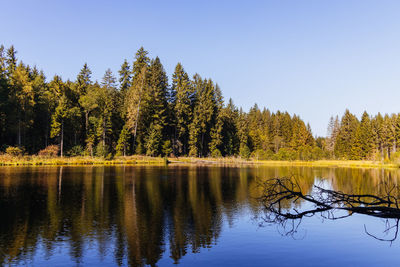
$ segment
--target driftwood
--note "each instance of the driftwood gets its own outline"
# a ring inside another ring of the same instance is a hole
[[[263,193],[260,199],[265,207],[265,217],[263,217],[264,222],[278,224],[284,229],[284,235],[295,235],[303,217],[310,217],[318,214],[325,218],[331,220],[341,219],[356,214],[362,214],[385,219],[385,232],[394,231],[393,237],[388,239],[380,238],[368,232],[366,226],[364,225],[365,232],[370,236],[379,240],[392,242],[397,238],[400,218],[400,203],[396,195],[400,191],[397,186],[386,183],[383,184],[384,192],[382,195],[362,194],[349,194],[324,188],[320,186],[314,185],[311,193],[307,194],[303,193],[298,182],[293,178],[273,178],[265,181],[261,183]],[[311,204],[311,208],[305,209],[299,209],[300,202]],[[345,211],[345,215],[341,214],[337,216],[337,211]]]

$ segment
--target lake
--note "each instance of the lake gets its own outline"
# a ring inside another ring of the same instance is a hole
[[[396,233],[396,227],[384,232],[393,222],[365,215],[355,215],[334,221],[321,214],[303,218],[296,226],[296,231],[290,231],[291,221],[284,225],[267,221],[265,208],[259,198],[263,192],[259,182],[264,179],[276,177],[295,177],[305,192],[311,192],[313,185],[320,185],[347,193],[360,194],[376,194],[382,190],[382,181],[389,181],[396,185],[400,180],[400,170],[292,167],[274,167],[136,166],[72,167],[0,167],[0,265],[59,266],[138,266],[142,265],[172,266],[178,264],[184,266],[294,266],[398,266],[400,262],[400,239],[390,242],[377,239],[391,239]],[[308,202],[289,203],[288,207],[299,209],[307,208]]]

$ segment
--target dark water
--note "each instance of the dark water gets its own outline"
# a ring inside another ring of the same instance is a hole
[[[368,235],[366,231],[382,238],[391,239],[396,232],[383,230],[388,228],[384,220],[358,214],[341,220],[330,220],[317,215],[302,220],[295,233],[288,233],[286,228],[274,223],[265,223],[265,210],[256,197],[260,195],[259,178],[279,177],[291,175],[297,176],[302,190],[309,192],[314,184],[320,184],[349,193],[378,193],[383,180],[389,180],[396,184],[400,178],[400,171],[377,170],[279,167],[273,168],[173,167],[64,167],[0,168],[0,265],[57,266],[86,266],[149,265],[170,266],[176,264],[187,266],[294,266],[400,266],[400,239],[393,242],[380,241]]]

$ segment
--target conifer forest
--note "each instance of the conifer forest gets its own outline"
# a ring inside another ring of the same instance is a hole
[[[110,69],[106,70],[101,81],[92,81],[90,66],[85,63],[74,81],[64,79],[60,76],[46,77],[42,71],[26,64],[17,58],[17,50],[12,46],[8,47],[0,46],[0,150],[3,154],[8,147],[18,147],[27,154],[36,154],[50,146],[58,146],[58,156],[94,156],[108,158],[131,155],[213,157],[236,157],[274,160],[363,159],[379,160],[396,158],[400,145],[400,114],[384,114],[370,115],[365,111],[360,118],[346,110],[342,117],[334,116],[329,119],[327,137],[314,137],[310,126],[297,115],[282,111],[273,112],[255,105],[247,112],[235,105],[232,99],[224,100],[220,87],[211,79],[196,74],[190,77],[181,63],[177,64],[172,77],[168,77],[159,58],[149,58],[147,50],[140,48],[133,59],[123,61],[118,73],[112,73]]]

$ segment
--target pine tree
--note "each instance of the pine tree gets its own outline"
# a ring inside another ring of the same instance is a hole
[[[223,107],[223,99],[221,91],[218,85],[216,85],[213,93],[214,111],[213,109],[214,119],[214,124],[212,128],[211,129],[211,140],[209,145],[209,149],[213,157],[218,157],[222,156],[221,149],[222,142],[223,138],[222,133],[223,127],[223,123],[221,111]],[[210,80],[211,84],[213,83]]]
[[[7,51],[6,66],[7,64],[7,74],[9,79],[11,78],[13,74],[17,67],[17,60],[16,56],[17,52],[14,47],[13,44]]]
[[[167,122],[167,106],[168,78],[158,56],[150,64],[148,77],[148,89],[144,97],[145,99],[143,108],[145,128],[149,130],[146,130],[146,154],[156,156],[160,154],[162,144],[166,138],[165,135],[165,129]]]
[[[353,145],[356,149],[357,150],[353,152],[353,159],[366,159],[370,157],[373,150],[373,138],[372,127],[370,117],[366,111],[365,110],[362,116],[361,121],[361,122],[357,130],[356,135],[356,140],[354,145]]]
[[[7,113],[8,113],[10,109],[8,106],[9,103],[8,98],[8,85],[6,63],[5,49],[3,45],[1,45],[0,48],[0,143],[6,144],[7,128],[8,128],[7,117]]]
[[[395,131],[394,120],[387,114],[385,114],[382,127],[382,131],[383,147],[388,158],[390,159],[391,157],[391,153],[394,149],[393,150],[395,139]]]
[[[77,81],[77,89],[80,95],[84,95],[85,94],[87,89],[92,82],[91,79],[91,75],[92,73],[87,64],[85,62],[82,68],[77,76],[76,83]]]
[[[120,78],[119,79],[120,86],[120,90],[123,96],[124,96],[131,86],[131,79],[132,79],[131,75],[131,71],[130,66],[126,58],[121,66],[121,68],[119,71]]]
[[[355,143],[356,131],[359,123],[356,117],[347,110],[343,116],[340,124],[341,126],[338,133],[337,140],[335,146],[335,155],[340,158],[350,159],[351,155],[351,149]]]
[[[130,135],[128,127],[125,125],[122,129],[120,134],[119,136],[118,143],[116,147],[117,155],[121,155],[126,156],[127,154],[127,150],[129,145],[129,141]]]
[[[115,107],[114,105],[114,101],[116,93],[116,79],[109,68],[105,73],[102,80],[101,86],[97,90],[98,98],[97,96],[97,101],[99,109],[99,118],[97,128],[97,136],[101,139],[102,150],[106,153],[102,156],[106,156],[108,150],[106,142],[108,135],[112,133],[112,122],[111,120],[113,111]]]
[[[133,64],[132,73],[132,84],[127,94],[126,103],[126,108],[127,112],[126,123],[133,135],[133,144],[135,147],[134,151],[139,154],[141,154],[144,152],[143,145],[145,133],[143,131],[146,129],[143,126],[141,118],[142,112],[141,108],[143,96],[145,93],[146,88],[148,88],[147,80],[149,64],[150,60],[147,56],[148,52],[141,47],[136,53],[135,60]]]
[[[238,154],[239,150],[239,139],[237,133],[236,121],[237,121],[239,115],[237,107],[234,104],[232,99],[230,98],[228,102],[227,106],[222,109],[221,114],[222,119],[223,123],[222,135],[223,139],[222,141],[223,147],[223,151],[220,151],[225,155],[232,156]]]
[[[22,146],[22,136],[30,125],[31,120],[28,119],[32,115],[33,107],[35,104],[35,97],[33,88],[33,84],[30,78],[26,67],[21,63],[15,70],[11,78],[11,99],[10,99],[16,108],[16,114],[17,138],[17,142],[18,146]]]
[[[175,137],[174,154],[187,154],[188,150],[189,130],[189,124],[192,120],[193,116],[193,109],[194,95],[191,82],[187,74],[184,69],[179,62],[176,66],[175,71],[172,78],[172,89],[174,97],[172,105],[175,117]]]
[[[375,152],[378,152],[380,155],[380,159],[382,159],[384,158],[383,143],[383,133],[384,135],[383,128],[383,118],[381,114],[379,112],[373,119],[371,123],[372,124],[372,128],[373,138],[374,142]]]
[[[396,150],[399,150],[400,146],[400,113],[398,114],[397,114],[394,126],[395,142],[395,146]]]
[[[59,76],[55,76],[49,85],[50,89],[53,93],[56,101],[56,105],[54,113],[52,115],[51,134],[51,138],[59,137],[60,152],[61,158],[64,154],[64,130],[66,122],[74,117],[80,116],[80,112],[78,107],[74,107],[71,101],[68,97],[68,88],[63,82]]]
[[[193,91],[196,93],[192,99],[193,111],[193,118],[191,123],[189,126],[189,154],[193,156],[202,156],[208,154],[208,144],[210,141],[210,137],[211,125],[215,109],[214,86],[211,80],[203,80],[197,73],[193,77]]]

